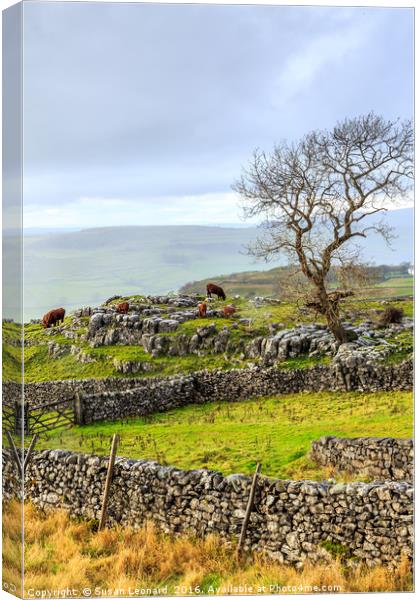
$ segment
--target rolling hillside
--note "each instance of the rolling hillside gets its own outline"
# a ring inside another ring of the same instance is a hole
[[[73,232],[34,235],[25,237],[25,320],[40,317],[49,307],[62,306],[69,310],[85,305],[94,305],[115,294],[158,294],[176,290],[185,283],[226,269],[226,265],[236,271],[264,268],[263,264],[257,265],[254,259],[245,254],[244,248],[256,235],[256,228],[232,228],[191,226],[163,227],[142,226],[89,229]],[[13,303],[15,295],[15,289],[11,288],[6,297],[4,316],[18,318],[14,311]],[[16,246],[12,237],[5,237],[6,250],[12,254]]]
[[[229,274],[215,275],[211,279],[217,281],[225,290],[230,296],[238,294],[249,299],[255,296],[279,296],[279,283],[284,267],[276,267],[269,270],[263,271],[251,271]],[[368,287],[364,288],[361,293],[364,297],[375,298],[397,296],[411,296],[413,293],[413,286],[414,282],[413,277],[409,275],[396,265],[389,274],[385,273],[382,279]],[[180,292],[189,294],[196,293],[202,293],[206,288],[207,279],[203,279],[183,285]]]
[[[253,272],[249,286],[251,294],[254,279],[259,278],[259,293],[269,293],[271,275],[257,273],[267,269],[267,265],[246,254],[246,246],[261,233],[256,227],[175,226],[133,226],[84,229],[79,231],[30,231],[24,238],[25,320],[38,317],[51,307],[64,306],[68,311],[83,305],[94,305],[115,294],[157,294],[179,289],[188,282],[199,281],[226,273]],[[411,208],[389,212],[385,216],[386,220],[395,227],[396,239],[391,250],[379,236],[372,236],[365,241],[365,259],[378,264],[396,264],[412,260],[413,218]],[[3,316],[20,319],[15,305],[17,294],[16,285],[5,277],[3,284]],[[6,232],[3,239],[3,249],[7,265],[18,264],[19,238]],[[16,280],[16,269],[10,268],[11,274]],[[286,263],[279,260],[273,267]]]

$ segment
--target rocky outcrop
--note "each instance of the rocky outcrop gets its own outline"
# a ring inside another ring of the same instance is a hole
[[[74,312],[74,315],[76,318],[87,317],[92,315],[93,311],[92,307],[88,306],[89,307],[82,307]]]
[[[178,320],[152,316],[141,319],[138,314],[121,315],[113,313],[109,314],[105,313],[95,313],[90,319],[87,336],[87,339],[91,347],[111,345],[137,345],[141,343],[142,337],[145,333],[162,333],[173,332],[178,328],[179,324]]]
[[[255,502],[245,540],[245,549],[267,553],[280,562],[300,567],[305,563],[331,559],[323,547],[326,542],[340,545],[353,560],[365,562],[369,566],[382,565],[397,566],[402,555],[413,557],[413,485],[403,482],[334,484],[325,482],[272,480],[262,477],[257,484]],[[118,524],[138,526],[151,519],[164,532],[179,534],[193,531],[200,536],[216,533],[227,540],[237,539],[244,518],[251,482],[250,478],[240,475],[224,476],[218,472],[203,470],[185,471],[148,461],[117,458],[109,497],[108,520],[110,525]],[[64,508],[72,515],[89,519],[99,519],[108,461],[106,457],[91,456],[58,450],[36,452],[27,468],[25,496],[43,509]],[[9,450],[3,450],[3,493],[6,500],[21,491]]]
[[[198,302],[202,300],[204,296],[197,294],[167,294],[165,295],[151,295],[140,297],[126,298],[129,302],[131,307],[149,305],[163,305],[179,307],[189,307],[196,306]],[[100,308],[108,308],[106,307],[115,308],[110,304],[115,302],[117,300],[122,300],[122,295],[114,295],[106,300]]]
[[[308,354],[312,356],[323,354],[331,355],[336,351],[337,345],[333,337],[324,326],[316,324],[300,326],[292,329],[282,329],[267,337],[257,337],[249,343],[245,350],[246,356],[250,358],[261,358],[265,362],[273,362],[276,360],[284,360]]]
[[[121,315],[114,312],[95,312],[90,319],[87,336],[87,340],[92,347],[120,344],[125,345],[132,345],[143,344],[143,336],[154,336],[163,334],[174,333],[178,329],[180,324],[198,318],[198,310],[190,311],[179,311],[169,312],[169,317],[166,311],[158,308],[144,309],[139,313],[134,313],[126,315]],[[218,312],[209,310],[207,317],[211,318],[220,316]],[[146,342],[145,348],[150,347]]]
[[[198,302],[203,300],[203,295],[176,295],[150,296],[150,295],[146,297],[146,301],[152,304],[156,304],[172,306],[177,307],[196,307]]]
[[[328,436],[312,442],[311,458],[321,466],[332,466],[339,472],[359,475],[382,480],[387,479],[407,481],[413,481],[413,474],[414,448],[412,439],[380,438],[367,437],[361,438],[340,438]]]
[[[360,347],[353,343],[348,343],[340,346],[331,364],[331,368],[335,375],[337,382],[341,380],[344,388],[349,391],[356,389],[362,389],[369,384],[373,374],[385,367],[380,363],[389,355],[391,351],[390,347]],[[412,374],[409,379],[412,381]]]
[[[154,368],[149,362],[141,361],[137,361],[121,360],[117,358],[114,358],[113,363],[114,368],[119,372],[125,374],[132,374],[142,372],[147,372]]]
[[[196,333],[192,335],[178,334],[176,336],[154,335],[150,334],[143,335],[141,341],[145,350],[153,356],[165,355],[170,356],[184,356],[188,354],[200,354],[223,353],[229,351],[239,353],[242,347],[238,342],[231,342],[231,334],[230,329],[226,325],[218,332],[215,322],[210,324],[197,328]]]
[[[77,345],[72,345],[70,351],[71,355],[74,356],[77,361],[83,364],[96,362],[96,360],[89,352],[85,352],[82,348],[75,346]]]
[[[62,358],[62,357],[70,352],[70,347],[67,345],[60,344],[53,342],[48,342],[48,357],[51,359],[55,359]]]
[[[277,324],[272,324],[270,328],[271,335],[267,337],[256,337],[248,344],[245,350],[246,356],[250,358],[261,358],[265,364],[269,364],[278,360],[284,360],[304,355],[312,357],[319,356],[334,356],[338,350],[342,354],[351,350],[359,351],[367,348],[369,356],[372,355],[376,361],[387,356],[392,349],[392,345],[383,338],[414,327],[411,319],[405,318],[402,323],[384,328],[374,327],[373,322],[365,322],[359,325],[353,325],[349,323],[344,323],[346,329],[353,333],[356,339],[350,344],[339,346],[326,326],[317,323],[300,325],[292,329],[279,328]],[[389,348],[388,353],[383,347]],[[376,350],[379,345],[380,351]],[[365,351],[364,356],[368,356]]]

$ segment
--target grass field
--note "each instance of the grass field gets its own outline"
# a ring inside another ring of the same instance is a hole
[[[411,437],[413,428],[413,405],[411,392],[349,393],[303,393],[235,403],[222,402],[191,406],[143,418],[136,418],[110,423],[103,422],[51,432],[36,444],[38,449],[57,448],[107,455],[112,434],[119,433],[122,439],[117,453],[132,458],[146,458],[185,469],[208,468],[228,474],[239,472],[249,474],[253,472],[257,461],[261,461],[263,475],[279,478],[305,478],[324,479],[327,474],[325,470],[317,468],[307,457],[312,441],[326,435],[349,437],[367,436],[390,437]]]
[[[411,275],[406,277],[394,277],[387,280],[378,284],[377,284],[376,288],[382,290],[386,290],[387,295],[395,296],[400,295],[413,295],[414,286],[414,279]]]

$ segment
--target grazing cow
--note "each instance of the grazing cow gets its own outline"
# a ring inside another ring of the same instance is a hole
[[[204,302],[200,303],[199,302],[198,307],[199,317],[202,318],[206,317],[207,309],[207,304]]]
[[[228,305],[223,307],[223,316],[228,318],[232,316],[232,315],[236,313],[236,308],[232,305]]]
[[[59,309],[54,309],[45,314],[42,319],[42,323],[44,328],[48,328],[64,322],[65,312],[65,308],[57,308]]]
[[[206,289],[207,291],[207,295],[211,298],[213,293],[214,294],[218,297],[218,299],[226,300],[226,296],[224,290],[219,286],[215,284],[211,283],[208,283]]]
[[[117,305],[116,308],[117,313],[123,314],[127,314],[129,310],[129,303],[127,302],[122,302]]]

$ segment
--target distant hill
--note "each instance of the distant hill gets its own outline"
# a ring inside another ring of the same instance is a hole
[[[281,287],[278,282],[282,279],[282,271],[286,267],[278,267],[265,271],[250,271],[216,276],[211,279],[221,285],[229,296],[238,294],[243,297],[250,298],[257,296],[281,296]],[[389,266],[380,271],[380,279],[369,287],[364,288],[360,293],[365,297],[374,298],[398,296],[411,296],[413,292],[413,277],[407,273],[407,269],[399,266]],[[191,294],[205,290],[206,284],[209,279],[203,279],[181,286],[180,293]],[[333,279],[331,285],[336,285]]]
[[[224,288],[228,295],[239,295],[250,298],[256,296],[270,296],[275,295],[276,282],[279,278],[281,271],[285,267],[276,267],[271,269],[262,271],[245,271],[237,273],[225,274],[216,274],[209,278],[187,283],[180,288],[181,293],[191,294],[205,291],[206,287],[206,283],[210,280],[216,282]]]
[[[256,239],[261,232],[255,227],[177,226],[133,226],[122,227],[95,228],[76,231],[31,233],[25,237],[24,249],[25,253],[25,320],[38,317],[51,307],[64,306],[68,311],[83,305],[94,305],[115,294],[154,294],[177,290],[188,282],[215,277],[219,274],[267,270],[267,263],[259,262],[245,252],[246,245]],[[412,260],[413,230],[413,213],[411,208],[389,212],[386,216],[386,221],[395,226],[398,238],[394,243],[394,250],[388,249],[380,237],[371,235],[365,244],[365,255],[367,259],[380,264],[396,264]],[[3,316],[17,318],[15,303],[17,288],[8,281],[4,281],[4,305]],[[3,235],[3,250],[8,260],[15,261],[18,243],[15,235]],[[286,262],[281,259],[271,264],[276,267]]]
[[[25,320],[38,317],[51,307],[63,306],[70,310],[83,305],[94,305],[115,294],[155,294],[175,291],[186,282],[229,269],[237,271],[265,268],[264,264],[257,264],[254,258],[246,255],[245,246],[256,237],[256,228],[241,228],[190,226],[132,226],[88,229],[74,232],[41,234],[25,237]],[[17,293],[9,284],[4,296],[4,316],[18,318],[13,304]],[[15,236],[5,236],[3,241],[6,254],[14,255],[18,247]]]

